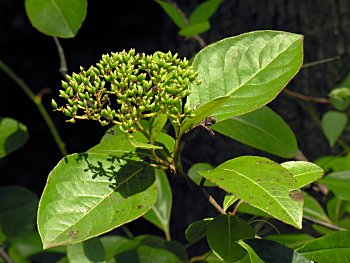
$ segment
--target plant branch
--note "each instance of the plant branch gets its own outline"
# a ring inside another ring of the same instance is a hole
[[[308,101],[325,104],[329,104],[330,102],[330,100],[326,98],[322,98],[305,95],[285,88],[283,91],[286,94],[291,97],[293,97],[297,98],[301,100]]]
[[[60,151],[63,156],[67,155],[67,152],[65,148],[65,145],[58,132],[52,120],[41,101],[41,97],[35,95],[31,90],[27,84],[11,69],[1,60],[0,61],[0,69],[2,69],[12,80],[16,82],[23,91],[29,98],[37,107],[48,127]]]
[[[63,77],[65,79],[66,79],[67,71],[68,71],[67,64],[65,56],[64,51],[60,43],[58,38],[57,37],[53,37],[55,43],[57,48],[58,56],[59,54],[60,64],[59,71]]]
[[[334,61],[335,60],[342,58],[339,56],[334,56],[336,57],[332,57],[328,58],[315,61],[309,63],[305,63],[302,65],[302,69],[303,69],[319,65]]]
[[[0,256],[4,261],[6,263],[14,263],[14,261],[12,261],[12,260],[6,252],[1,246],[0,248]]]
[[[330,229],[339,231],[343,230],[347,230],[348,229],[344,228],[334,225],[330,223],[325,222],[320,220],[315,219],[311,217],[304,215],[303,218],[304,219],[316,224],[326,227]]]

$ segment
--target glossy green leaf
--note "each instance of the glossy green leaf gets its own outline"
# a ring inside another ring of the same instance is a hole
[[[86,16],[87,8],[87,0],[26,0],[25,3],[26,12],[32,25],[38,30],[43,33],[52,36],[66,38],[71,38],[75,36],[80,28]]]
[[[229,193],[227,193],[224,198],[223,205],[223,210],[226,211],[227,211],[228,208],[232,205],[234,205],[232,204],[238,200],[238,198],[237,197]]]
[[[170,155],[170,156],[174,156],[173,155],[174,150],[175,142],[174,138],[169,135],[165,133],[159,133],[157,136],[156,140],[157,144],[163,147]]]
[[[319,179],[323,176],[324,172],[320,167],[315,164],[309,162],[303,161],[288,161],[290,162],[285,162],[281,164],[281,165],[291,173],[296,181],[297,181],[297,187],[300,188],[305,186]]]
[[[118,262],[115,259],[115,255],[119,254],[134,248],[135,246],[134,244],[135,242],[124,237],[116,235],[112,235],[110,236],[104,236],[100,238],[101,241],[103,245],[105,253],[105,259],[106,263],[114,263]]]
[[[247,214],[260,217],[271,218],[271,215],[268,214],[261,210],[246,203],[241,203],[237,210],[237,211],[242,214]]]
[[[304,209],[303,207],[304,215],[305,215],[310,217],[327,223],[331,223],[331,221],[326,214],[322,207],[317,200],[305,192],[303,192],[304,200]]]
[[[192,165],[189,170],[188,172],[188,176],[195,182],[199,185],[201,181],[203,178],[199,173],[199,171],[205,171],[212,170],[213,168],[213,166],[208,163],[197,163],[193,165]],[[208,187],[215,186],[215,185],[206,180],[204,184],[204,186]]]
[[[162,170],[156,170],[156,174],[157,198],[157,202],[153,205],[152,209],[147,212],[143,217],[150,222],[159,228],[164,231],[165,235],[170,238],[170,231],[169,227],[172,205],[172,193],[171,189],[166,173]]]
[[[329,174],[320,180],[319,181],[321,184],[325,184],[339,199],[344,200],[350,201],[350,171],[342,171],[340,172],[336,172]]]
[[[312,240],[307,243],[296,251],[300,253],[307,258],[313,261],[320,263],[330,263],[328,262],[336,263],[340,263],[347,262],[350,257],[350,231],[339,231],[332,233],[320,238]]]
[[[202,121],[212,114],[213,112],[217,110],[227,101],[228,97],[221,97],[213,100],[209,102],[199,106],[193,113],[194,117],[187,117],[181,124],[180,135],[181,135],[186,131],[190,129],[195,125]]]
[[[260,239],[248,239],[237,242],[246,249],[249,255],[251,262],[256,263],[262,263],[266,262],[273,263],[291,262],[292,263],[313,263],[305,257],[299,253],[278,243],[274,242],[270,240]]]
[[[267,236],[266,239],[274,241],[279,243],[292,249],[296,249],[302,246],[307,242],[314,239],[314,237],[310,235],[303,233],[291,233],[291,234],[271,235]]]
[[[96,152],[98,150],[103,152],[101,145],[92,152],[70,155],[61,160],[49,175],[48,181],[40,201],[38,215],[38,228],[45,248],[49,247],[76,243],[104,233],[141,216],[149,210],[155,204],[157,194],[155,184],[155,178],[153,169],[145,168],[144,164],[138,155],[131,150],[126,151],[127,145],[119,145],[122,149],[118,149],[116,144],[113,152],[102,153]]]
[[[344,130],[347,124],[348,120],[347,116],[345,113],[333,111],[327,111],[323,116],[321,120],[321,123],[323,131],[328,140],[331,147],[333,147],[340,136]]]
[[[251,226],[242,220],[237,217],[229,215],[221,215],[214,218],[209,224],[207,228],[207,237],[208,243],[213,252],[222,259],[226,262],[231,262],[236,261],[244,257],[246,253],[244,249],[239,245],[236,242],[241,239],[246,238],[251,238],[255,236],[255,233]]]
[[[267,107],[262,108],[257,110],[240,116],[233,117],[217,123],[212,126],[214,130],[228,137],[258,149],[286,158],[293,158],[297,153],[298,148],[296,139],[294,133],[279,115]]]
[[[185,236],[188,241],[191,242],[195,242],[206,236],[207,228],[208,224],[214,219],[212,218],[207,218],[200,220],[196,221],[189,225],[185,232]]]
[[[301,67],[303,54],[302,47],[303,36],[279,31],[256,31],[224,39],[206,47],[197,54],[193,62],[194,69],[199,72],[199,78],[203,82],[199,85],[189,85],[192,92],[188,97],[187,102],[189,108],[193,108],[197,105],[206,103],[216,98],[229,95],[230,97],[221,108],[213,114],[219,121],[235,116],[241,115],[257,109],[274,99],[277,95],[295,75]]]
[[[219,6],[221,4],[222,0],[207,0],[199,5],[193,12],[189,18],[189,24],[194,24],[206,21],[210,19],[215,12]]]
[[[191,37],[197,35],[198,35],[207,31],[210,29],[210,23],[207,21],[202,21],[204,22],[194,23],[196,24],[191,24],[185,27],[179,31],[179,35],[185,37]]]
[[[105,253],[103,245],[101,241],[97,238],[94,238],[89,240],[75,244],[67,246],[67,255],[70,263],[80,263],[101,262],[105,262]]]
[[[186,25],[186,24],[182,15],[179,9],[177,8],[172,4],[168,2],[160,0],[155,0],[162,8],[167,14],[174,23],[181,29],[185,27]]]
[[[250,204],[251,206],[256,207],[276,218],[286,223],[298,228],[302,227],[302,211],[303,203],[302,192],[298,189],[297,184],[292,175],[284,168],[280,165],[264,157],[250,156],[243,156],[227,161],[211,171],[200,171],[199,173],[204,177],[221,188]]]
[[[21,123],[13,119],[9,118],[0,118],[0,158],[1,158],[11,153],[19,148],[20,148],[28,141],[29,137],[28,133],[27,132],[27,127]]]
[[[134,242],[134,248],[128,251],[116,255],[116,262],[154,263],[181,263],[188,262],[187,254],[185,248],[176,241],[165,241],[164,239],[154,236],[146,235],[148,236],[138,236],[131,241]]]
[[[5,187],[0,187],[0,227],[2,231],[8,238],[12,238],[16,237],[26,231],[30,225],[31,228],[34,224],[37,209],[38,205],[38,197],[34,193],[27,189],[22,187],[16,186],[9,186]]]

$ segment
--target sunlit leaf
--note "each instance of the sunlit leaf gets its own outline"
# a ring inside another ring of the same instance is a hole
[[[224,198],[223,205],[223,207],[224,211],[228,211],[227,210],[232,204],[238,200],[239,199],[235,196],[231,194],[227,193]]]
[[[207,163],[197,163],[193,165],[192,165],[189,170],[188,172],[188,176],[195,182],[199,185],[201,181],[204,178],[197,172],[202,171],[212,170],[213,166]],[[205,187],[215,186],[215,185],[206,180],[204,184]]]

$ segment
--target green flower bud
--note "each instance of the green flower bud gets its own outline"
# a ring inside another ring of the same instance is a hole
[[[57,110],[58,106],[56,102],[54,102],[56,101],[52,99],[51,102],[51,106],[55,109],[53,110]]]

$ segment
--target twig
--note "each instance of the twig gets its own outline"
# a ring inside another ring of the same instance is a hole
[[[65,148],[65,145],[58,132],[51,118],[42,103],[41,98],[35,95],[24,81],[1,60],[0,61],[0,69],[1,69],[14,81],[15,81],[24,92],[37,107],[42,116],[46,123],[60,151],[63,156],[67,155],[67,152]]]
[[[340,56],[336,56],[334,57],[328,58],[320,60],[314,61],[315,62],[305,63],[303,64],[302,69],[303,69],[319,65],[334,61],[335,60],[342,58]]]
[[[339,231],[343,230],[347,230],[348,229],[344,228],[334,225],[330,223],[325,222],[320,220],[315,219],[311,217],[304,215],[303,218],[304,219],[314,223],[328,228],[331,229]]]
[[[66,79],[67,71],[68,71],[67,64],[65,56],[64,51],[60,43],[58,38],[57,37],[53,37],[55,43],[57,47],[57,51],[59,56],[60,62],[59,72],[60,72],[64,79]]]
[[[129,239],[133,239],[134,237],[134,236],[130,230],[124,225],[122,226],[121,227],[121,228],[126,235]]]
[[[316,97],[306,95],[293,91],[290,90],[285,88],[283,91],[286,94],[291,97],[293,97],[306,101],[310,101],[318,103],[329,104],[330,102],[330,100],[329,99]]]
[[[6,252],[1,246],[0,248],[0,256],[4,261],[6,263],[14,263],[14,261],[12,261],[12,260]]]

